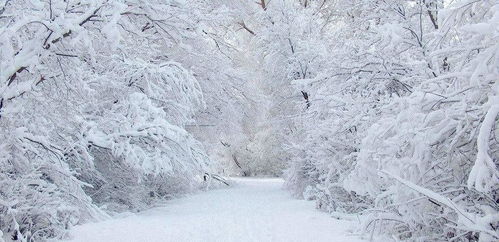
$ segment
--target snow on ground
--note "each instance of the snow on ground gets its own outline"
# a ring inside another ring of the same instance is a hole
[[[315,209],[313,202],[294,199],[282,187],[283,183],[282,179],[265,179],[233,178],[236,184],[230,188],[214,190],[171,201],[161,207],[155,208],[123,218],[117,218],[101,222],[81,225],[74,228],[70,233],[73,242],[97,242],[101,241],[110,242],[115,241],[119,242],[200,241],[278,241],[348,242],[363,241],[357,237],[348,234],[348,229],[353,226],[352,222],[337,220],[322,212]]]

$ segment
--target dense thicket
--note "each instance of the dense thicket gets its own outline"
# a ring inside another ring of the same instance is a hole
[[[227,47],[230,34],[231,13],[219,1],[133,0],[111,1],[103,0],[51,1],[25,0],[0,1],[0,238],[29,241],[60,237],[74,224],[108,216],[108,212],[141,209],[156,200],[170,197],[197,187],[204,172],[216,172],[217,166],[207,155],[203,146],[186,129],[194,124],[194,116],[212,112],[215,106],[218,111],[227,112],[226,102],[237,99],[234,95],[217,99],[222,86],[238,85],[229,75],[236,72],[228,58],[234,51]],[[234,126],[238,117],[226,115],[214,121]]]
[[[499,155],[498,129],[499,85],[499,5],[497,1],[460,1],[446,2],[438,0],[336,1],[278,1],[269,3],[261,19],[266,35],[259,36],[265,43],[265,60],[280,69],[279,82],[294,89],[294,113],[283,113],[276,115],[283,118],[281,135],[286,142],[280,147],[288,153],[289,160],[287,173],[288,185],[295,193],[317,201],[317,207],[338,214],[361,214],[364,231],[386,234],[395,239],[426,241],[444,240],[461,241],[490,241],[499,239],[498,173]]]

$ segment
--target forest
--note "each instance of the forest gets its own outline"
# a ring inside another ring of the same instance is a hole
[[[177,198],[205,192],[207,177],[278,177],[284,179],[283,188],[295,198],[312,201],[317,209],[333,219],[358,221],[355,232],[368,239],[381,238],[385,241],[499,241],[499,0],[73,0],[0,0],[0,241],[42,241],[64,239],[74,226],[111,219],[125,212],[136,213]]]

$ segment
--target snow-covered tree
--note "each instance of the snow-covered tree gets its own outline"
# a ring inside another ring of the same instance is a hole
[[[5,235],[20,240],[35,240],[62,236],[65,230],[76,223],[108,215],[97,206],[105,205],[112,210],[141,208],[155,198],[164,198],[194,188],[204,172],[209,172],[213,166],[202,146],[184,127],[194,122],[193,116],[205,107],[201,86],[195,74],[170,58],[168,51],[184,38],[195,35],[187,28],[198,20],[195,13],[187,11],[192,3],[175,1],[2,1],[0,37],[0,91],[1,163],[0,177],[0,228]]]
[[[480,239],[484,241],[497,239],[497,207],[495,203],[497,190],[497,145],[495,128],[498,118],[495,110],[497,74],[497,30],[490,27],[497,23],[497,3],[489,1],[460,1],[450,4],[438,1],[335,1],[329,5],[309,5],[317,14],[326,13],[323,18],[334,23],[326,25],[320,43],[327,42],[327,63],[315,77],[294,81],[298,90],[305,90],[311,103],[303,123],[305,144],[296,144],[288,173],[288,185],[298,193],[317,200],[319,207],[336,212],[357,212],[365,215],[365,229],[391,233],[400,239],[423,240],[447,239],[470,240]],[[322,28],[322,24],[310,24],[309,29]]]

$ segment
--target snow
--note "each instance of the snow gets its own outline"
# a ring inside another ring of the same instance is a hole
[[[479,1],[475,0],[375,1],[360,0],[306,1],[301,0],[217,1],[181,0],[81,0],[63,1],[29,0],[0,0],[0,238],[25,242],[67,238],[68,228],[122,212],[141,211],[162,200],[204,188],[202,174],[280,176],[286,180],[286,188],[296,195],[316,200],[315,206],[329,215],[313,211],[311,203],[293,199],[280,189],[281,181],[237,179],[239,186],[168,202],[164,207],[75,228],[75,240],[101,235],[110,240],[182,239],[273,240],[328,240],[351,239],[346,228],[360,221],[358,233],[387,236],[392,241],[499,241],[499,139],[499,0]],[[328,217],[350,220],[344,223]]]
[[[474,186],[478,191],[485,192],[492,191],[496,181],[499,177],[499,172],[496,168],[493,160],[488,153],[489,147],[488,143],[491,135],[491,130],[493,129],[496,119],[499,114],[499,97],[493,97],[492,102],[496,101],[489,110],[485,116],[482,124],[480,128],[477,140],[477,156],[476,161],[470,172],[469,178],[467,183],[470,188]]]
[[[499,236],[498,233],[487,228],[487,223],[479,223],[474,219],[472,215],[467,212],[458,205],[448,198],[444,196],[423,187],[417,185],[401,178],[397,176],[385,171],[380,171],[383,173],[393,178],[399,182],[416,191],[428,197],[433,199],[439,203],[444,205],[454,210],[458,216],[458,225],[464,225],[475,230],[476,231],[483,232],[482,236],[483,236],[482,241],[487,241],[487,239],[493,240],[493,237]],[[482,221],[486,221],[490,223],[490,220],[487,218],[481,218]],[[499,216],[499,213],[495,213],[494,215],[490,215],[490,217]]]
[[[232,178],[233,186],[226,189],[212,190],[183,198],[170,201],[162,206],[124,217],[96,223],[85,224],[74,228],[70,231],[71,241],[75,242],[94,241],[118,241],[122,242],[143,241],[153,242],[158,241],[317,241],[353,242],[362,240],[349,232],[349,228],[355,226],[356,222],[337,220],[322,212],[315,209],[313,202],[295,199],[286,191],[282,189],[283,180],[277,179]]]

